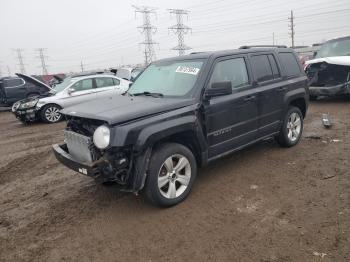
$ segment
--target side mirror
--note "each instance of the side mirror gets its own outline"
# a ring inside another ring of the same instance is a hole
[[[231,81],[226,81],[222,82],[218,82],[212,83],[210,88],[205,90],[205,97],[208,98],[219,96],[227,95],[232,94],[232,86]]]
[[[315,58],[317,54],[317,51],[313,52],[313,58]]]
[[[69,95],[73,93],[74,91],[75,93],[75,89],[73,88],[68,88],[67,92]]]

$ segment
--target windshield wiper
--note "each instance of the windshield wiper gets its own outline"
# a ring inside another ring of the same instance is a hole
[[[122,93],[123,96],[127,95],[133,97],[131,96],[135,96],[134,95],[127,91],[123,92],[125,93]]]
[[[146,96],[151,96],[157,98],[163,97],[165,96],[161,93],[158,93],[145,91],[140,93],[135,93],[132,95],[137,96],[143,95]]]

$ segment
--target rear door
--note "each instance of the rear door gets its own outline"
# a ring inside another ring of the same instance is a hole
[[[119,79],[111,77],[96,77],[95,79],[96,83],[96,87],[95,92],[97,93],[97,97],[103,97],[115,94],[121,93],[121,82]]]
[[[78,81],[69,88],[74,89],[74,92],[72,92],[66,96],[62,98],[62,106],[65,107],[74,105],[91,100],[96,99],[97,95],[96,95],[94,87],[95,87],[95,83],[93,78],[86,78],[88,79],[83,79]]]
[[[208,151],[209,159],[213,159],[221,155],[232,151],[250,143],[256,139],[258,125],[257,120],[258,111],[257,104],[257,98],[251,84],[251,80],[247,65],[247,57],[244,55],[233,56],[221,58],[215,62],[211,72],[211,76],[206,88],[210,88],[211,83],[218,82],[231,81],[233,94],[223,96],[215,97],[204,103],[205,117],[207,132],[207,138],[209,147]]]
[[[267,136],[278,131],[281,123],[282,114],[283,110],[284,96],[286,92],[286,87],[284,82],[282,81],[281,72],[274,53],[268,53],[250,54],[250,61],[254,77],[254,85],[256,88],[258,99],[258,106],[259,116],[258,125],[259,127],[258,136],[261,137]]]

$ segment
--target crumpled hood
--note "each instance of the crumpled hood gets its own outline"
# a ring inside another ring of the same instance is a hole
[[[61,113],[66,115],[86,118],[106,121],[110,124],[115,124],[133,120],[142,117],[144,117],[167,111],[176,109],[191,105],[195,103],[193,99],[173,98],[157,98],[141,96],[125,96],[117,95],[88,102],[63,109]]]
[[[305,65],[315,64],[318,63],[325,62],[329,64],[342,65],[346,66],[350,66],[350,56],[337,56],[335,57],[328,57],[313,59],[305,62]]]

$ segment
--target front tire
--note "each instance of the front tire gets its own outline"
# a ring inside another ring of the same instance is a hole
[[[50,104],[50,105],[43,106],[45,107],[41,110],[40,114],[42,122],[51,123],[56,123],[62,120],[62,116],[63,115],[58,112],[62,109],[57,105]]]
[[[192,152],[186,147],[180,144],[174,143],[168,143],[162,145],[155,149],[155,150],[151,157],[148,176],[146,181],[144,193],[148,199],[155,205],[165,207],[173,206],[180,203],[187,197],[190,192],[196,177],[197,171],[197,164]]]
[[[303,115],[298,107],[290,107],[287,112],[285,117],[279,134],[277,138],[277,141],[281,146],[286,147],[291,147],[297,144],[299,141],[301,137],[303,129]]]

